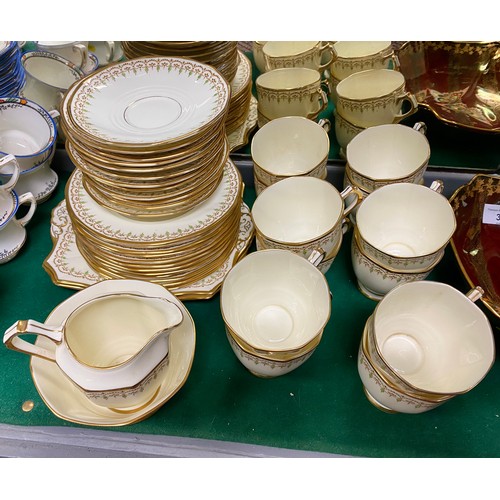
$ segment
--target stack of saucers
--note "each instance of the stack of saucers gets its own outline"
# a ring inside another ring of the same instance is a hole
[[[228,160],[225,165],[223,179],[211,196],[186,214],[169,220],[139,221],[118,215],[99,204],[89,195],[84,184],[82,172],[77,168],[70,178],[66,190],[66,201],[68,213],[72,222],[78,248],[91,267],[107,278],[145,279],[162,285],[168,288],[180,288],[209,275],[221,266],[235,246],[239,231],[242,199],[242,184],[239,172],[232,161]]]
[[[237,41],[123,41],[122,44],[123,51],[126,58],[131,59],[148,56],[159,56],[180,57],[192,59],[212,66],[220,72],[228,82],[231,82],[236,75],[239,62],[237,45]]]
[[[243,52],[239,51],[239,62],[236,74],[230,83],[231,91],[231,95],[228,113],[226,121],[226,131],[228,135],[240,127],[245,121],[249,111],[252,94],[252,68],[250,60],[245,56]]]
[[[209,66],[192,60],[169,57],[155,57],[122,62],[101,69],[82,79],[67,92],[61,106],[61,126],[67,139],[66,146],[70,157],[83,174],[83,182],[91,197],[100,204],[121,215],[141,219],[177,217],[187,212],[211,196],[220,184],[229,153],[225,124],[230,98],[230,87],[220,73]]]
[[[0,41],[0,96],[18,96],[24,85],[26,79],[24,69],[21,63],[21,50],[17,41]]]

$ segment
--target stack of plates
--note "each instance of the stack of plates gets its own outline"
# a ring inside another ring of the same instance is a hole
[[[137,219],[145,219],[177,217],[187,212],[210,197],[220,184],[229,154],[229,143],[224,129],[229,106],[231,89],[221,74],[206,64],[187,59],[171,57],[147,57],[121,62],[101,69],[82,79],[71,87],[62,101],[60,120],[70,158],[83,174],[82,183],[94,201],[119,214]]]
[[[232,161],[228,159],[225,165],[222,180],[210,197],[183,216],[161,221],[140,221],[121,216],[97,203],[87,192],[81,170],[75,169],[66,186],[66,207],[75,234],[77,247],[83,257],[92,268],[106,278],[140,279],[156,283],[173,290],[185,287],[211,274],[222,266],[235,247],[239,236],[243,205],[242,198],[243,186],[239,172]]]
[[[226,130],[228,135],[235,131],[244,124],[249,112],[252,95],[252,68],[250,60],[245,56],[243,52],[239,51],[239,62],[236,74],[230,84],[231,90],[231,95],[228,113],[226,120]]]
[[[238,66],[238,50],[236,41],[123,41],[122,44],[123,51],[126,58],[131,59],[147,56],[168,56],[188,58],[210,65],[219,71],[229,83],[232,81],[236,74]]]
[[[17,41],[0,41],[0,96],[18,96],[25,83],[26,78],[24,69],[21,63],[21,50]]]

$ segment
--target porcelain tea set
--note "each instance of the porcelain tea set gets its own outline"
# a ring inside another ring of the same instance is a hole
[[[487,374],[495,358],[493,332],[486,316],[474,302],[484,293],[479,286],[466,295],[448,285],[425,279],[440,261],[457,226],[454,211],[442,193],[443,182],[422,185],[431,152],[422,122],[411,128],[397,123],[417,108],[415,98],[408,93],[394,53],[388,44],[311,42],[254,42],[254,59],[261,73],[256,80],[258,128],[250,144],[257,198],[250,209],[242,203],[242,180],[230,158],[224,127],[232,88],[215,70],[197,61],[184,73],[185,59],[167,56],[119,62],[86,75],[78,68],[87,63],[91,46],[111,60],[115,55],[113,43],[71,42],[70,47],[38,41],[40,51],[29,52],[24,66],[32,79],[43,56],[55,66],[67,57],[51,92],[37,94],[53,113],[22,97],[5,105],[20,108],[13,117],[37,113],[25,135],[38,142],[28,154],[8,154],[1,160],[12,179],[1,186],[1,239],[12,219],[18,228],[30,219],[14,217],[19,204],[31,202],[31,215],[36,205],[35,195],[17,197],[14,190],[24,173],[51,164],[56,137],[54,119],[58,115],[76,169],[68,182],[65,199],[53,210],[51,232],[72,245],[64,249],[90,270],[78,292],[57,307],[44,323],[20,319],[3,334],[6,347],[31,355],[32,380],[52,412],[70,421],[93,425],[124,425],[148,417],[184,385],[194,356],[195,332],[193,320],[181,300],[208,298],[220,291],[220,310],[228,342],[235,356],[251,374],[265,379],[287,374],[311,359],[333,317],[330,288],[326,275],[351,229],[351,263],[359,290],[376,304],[360,338],[357,369],[367,399],[381,411],[409,413],[428,411],[474,388]],[[326,180],[330,122],[318,119],[330,99],[336,99],[336,137],[351,127],[358,130],[342,136],[346,163],[343,191]],[[199,187],[191,188],[194,166],[208,153],[216,160],[206,163],[207,174]],[[180,188],[176,196],[146,206],[140,201],[159,193],[164,185]],[[68,284],[65,273],[48,257],[43,266],[51,270],[55,284]],[[123,43],[124,51],[168,50],[163,45]],[[229,58],[217,58],[224,71],[238,71]],[[158,95],[162,78],[176,91]],[[211,86],[196,85],[210,73]],[[219,54],[213,47],[203,47],[203,54]],[[256,251],[246,254],[254,234]],[[37,335],[34,345],[22,338],[27,335]],[[213,284],[198,289],[197,280]],[[242,101],[248,86],[240,83]],[[136,199],[134,212],[125,202]],[[197,45],[186,45],[185,50],[201,50]],[[410,111],[402,112],[403,102],[409,103]],[[156,64],[154,72],[145,64]]]

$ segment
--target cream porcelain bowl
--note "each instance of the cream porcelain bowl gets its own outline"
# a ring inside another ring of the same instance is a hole
[[[231,331],[254,349],[260,351],[285,352],[300,349],[322,332],[330,316],[331,307],[329,286],[323,274],[309,261],[287,250],[263,250],[249,254],[236,264],[226,277],[221,290],[220,305],[224,321]]]
[[[372,260],[391,270],[416,271],[427,270],[434,265],[451,238],[456,228],[456,220],[454,212],[449,202],[443,195],[428,187],[410,183],[397,183],[384,186],[369,194],[359,206],[356,215],[356,226],[355,231],[361,250]]]

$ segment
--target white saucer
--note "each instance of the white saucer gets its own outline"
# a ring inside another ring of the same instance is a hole
[[[58,174],[50,167],[48,163],[41,164],[41,166],[21,174],[16,184],[16,189],[19,193],[32,192],[38,204],[39,204],[47,200],[55,190],[58,184]]]
[[[90,267],[81,254],[76,244],[74,231],[66,207],[66,200],[62,200],[52,211],[51,224],[51,236],[55,246],[43,262],[43,267],[49,274],[54,284],[69,288],[82,289],[106,279]],[[254,226],[252,221],[249,207],[242,202],[242,212],[240,220],[240,230],[237,243],[228,258],[220,268],[210,275],[203,279],[186,287],[178,288],[169,288],[169,290],[182,300],[202,300],[210,298],[218,292],[226,275],[237,261],[246,253],[253,239],[254,233]]]
[[[0,264],[6,263],[13,259],[19,252],[23,246],[27,238],[27,231],[22,225],[15,220],[12,220],[0,233]]]
[[[55,326],[60,325],[69,314],[82,303],[102,294],[113,292],[134,292],[163,297],[175,303],[184,312],[184,319],[180,326],[174,330],[170,337],[171,341],[170,361],[168,367],[163,371],[164,379],[157,394],[141,408],[134,411],[115,411],[92,403],[68,378],[60,369],[56,363],[32,356],[30,368],[34,384],[40,396],[51,411],[61,419],[83,425],[100,426],[119,426],[131,424],[145,419],[157,410],[179,391],[186,381],[191,369],[195,350],[196,334],[194,322],[189,312],[179,300],[161,286],[146,282],[133,280],[107,280],[78,292],[57,306],[46,319],[45,324]],[[38,335],[36,345],[53,350],[53,342]]]
[[[257,109],[258,101],[253,95],[250,100],[250,104],[247,116],[245,122],[238,128],[235,131],[228,135],[229,144],[231,153],[240,148],[244,146],[248,143],[250,132],[256,127],[257,123]]]

